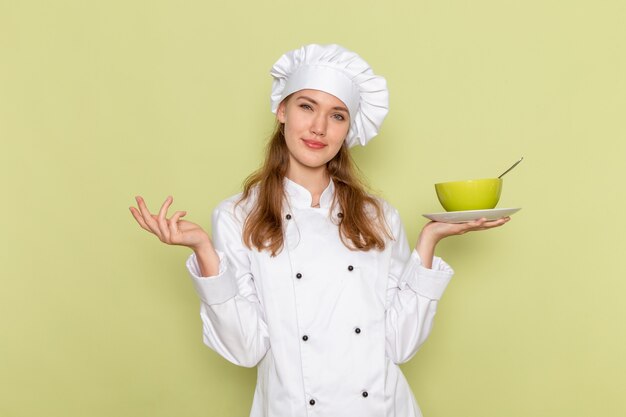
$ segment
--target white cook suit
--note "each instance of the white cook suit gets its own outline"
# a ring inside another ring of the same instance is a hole
[[[256,197],[235,207],[240,195],[224,200],[213,212],[213,243],[220,257],[220,269],[217,276],[202,278],[194,253],[187,259],[187,266],[201,301],[204,342],[231,363],[247,367],[258,366],[258,377],[250,417],[420,417],[421,413],[407,382],[398,366],[412,357],[430,333],[438,302],[454,272],[441,258],[435,257],[432,269],[422,267],[418,252],[410,250],[398,212],[382,200],[385,218],[395,239],[388,241],[384,250],[357,251],[348,249],[341,241],[337,224],[342,216],[338,208],[331,209],[334,191],[332,179],[321,196],[319,209],[311,207],[312,197],[307,189],[286,178],[284,182],[287,197],[283,213],[284,249],[273,258],[268,252],[249,249],[242,243],[242,229],[245,216]]]

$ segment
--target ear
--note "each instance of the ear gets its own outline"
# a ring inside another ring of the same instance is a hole
[[[286,118],[285,113],[286,107],[284,99],[279,105],[276,112],[276,116],[277,120],[281,123],[285,123]]]

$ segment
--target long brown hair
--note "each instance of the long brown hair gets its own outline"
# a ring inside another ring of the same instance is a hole
[[[269,250],[273,257],[283,248],[282,208],[285,196],[284,189],[284,180],[289,164],[289,154],[284,135],[284,124],[277,122],[275,130],[267,146],[264,164],[245,179],[243,193],[239,203],[251,196],[253,189],[257,186],[255,203],[246,218],[243,230],[243,241],[248,248],[254,247],[260,250]],[[375,249],[381,250],[385,248],[385,238],[393,238],[385,221],[381,203],[374,197],[367,193],[364,181],[358,174],[347,145],[344,143],[335,157],[327,163],[328,172],[335,185],[335,194],[332,205],[338,204],[342,215],[339,220],[339,229],[342,242],[349,248],[364,251]]]

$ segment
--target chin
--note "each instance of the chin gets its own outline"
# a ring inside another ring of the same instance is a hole
[[[321,167],[326,166],[327,162],[329,162],[325,159],[313,158],[306,159],[308,158],[304,158],[297,161],[299,164],[307,168],[314,169],[320,168]]]
[[[310,162],[312,163],[308,163],[302,164],[308,168],[313,169],[317,169],[321,167],[325,167],[327,163],[325,162]]]

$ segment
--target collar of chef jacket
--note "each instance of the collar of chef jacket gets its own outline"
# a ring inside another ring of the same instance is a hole
[[[311,207],[312,201],[312,195],[306,188],[284,176],[284,188],[287,199],[283,214],[284,218],[288,215],[288,220],[283,222],[284,232],[286,237],[287,249],[294,248],[297,246],[301,238],[298,226],[298,215],[297,211],[305,209],[316,210],[322,213],[327,213],[329,220],[338,225],[341,220],[338,215],[340,211],[338,204],[332,207],[335,189],[334,183],[331,178],[329,183],[320,196],[320,207]]]
[[[311,208],[312,201],[312,195],[306,188],[284,176],[284,187],[288,202],[288,205],[293,208]],[[334,195],[334,182],[330,179],[329,183],[320,196],[320,209],[328,209],[331,207]]]

